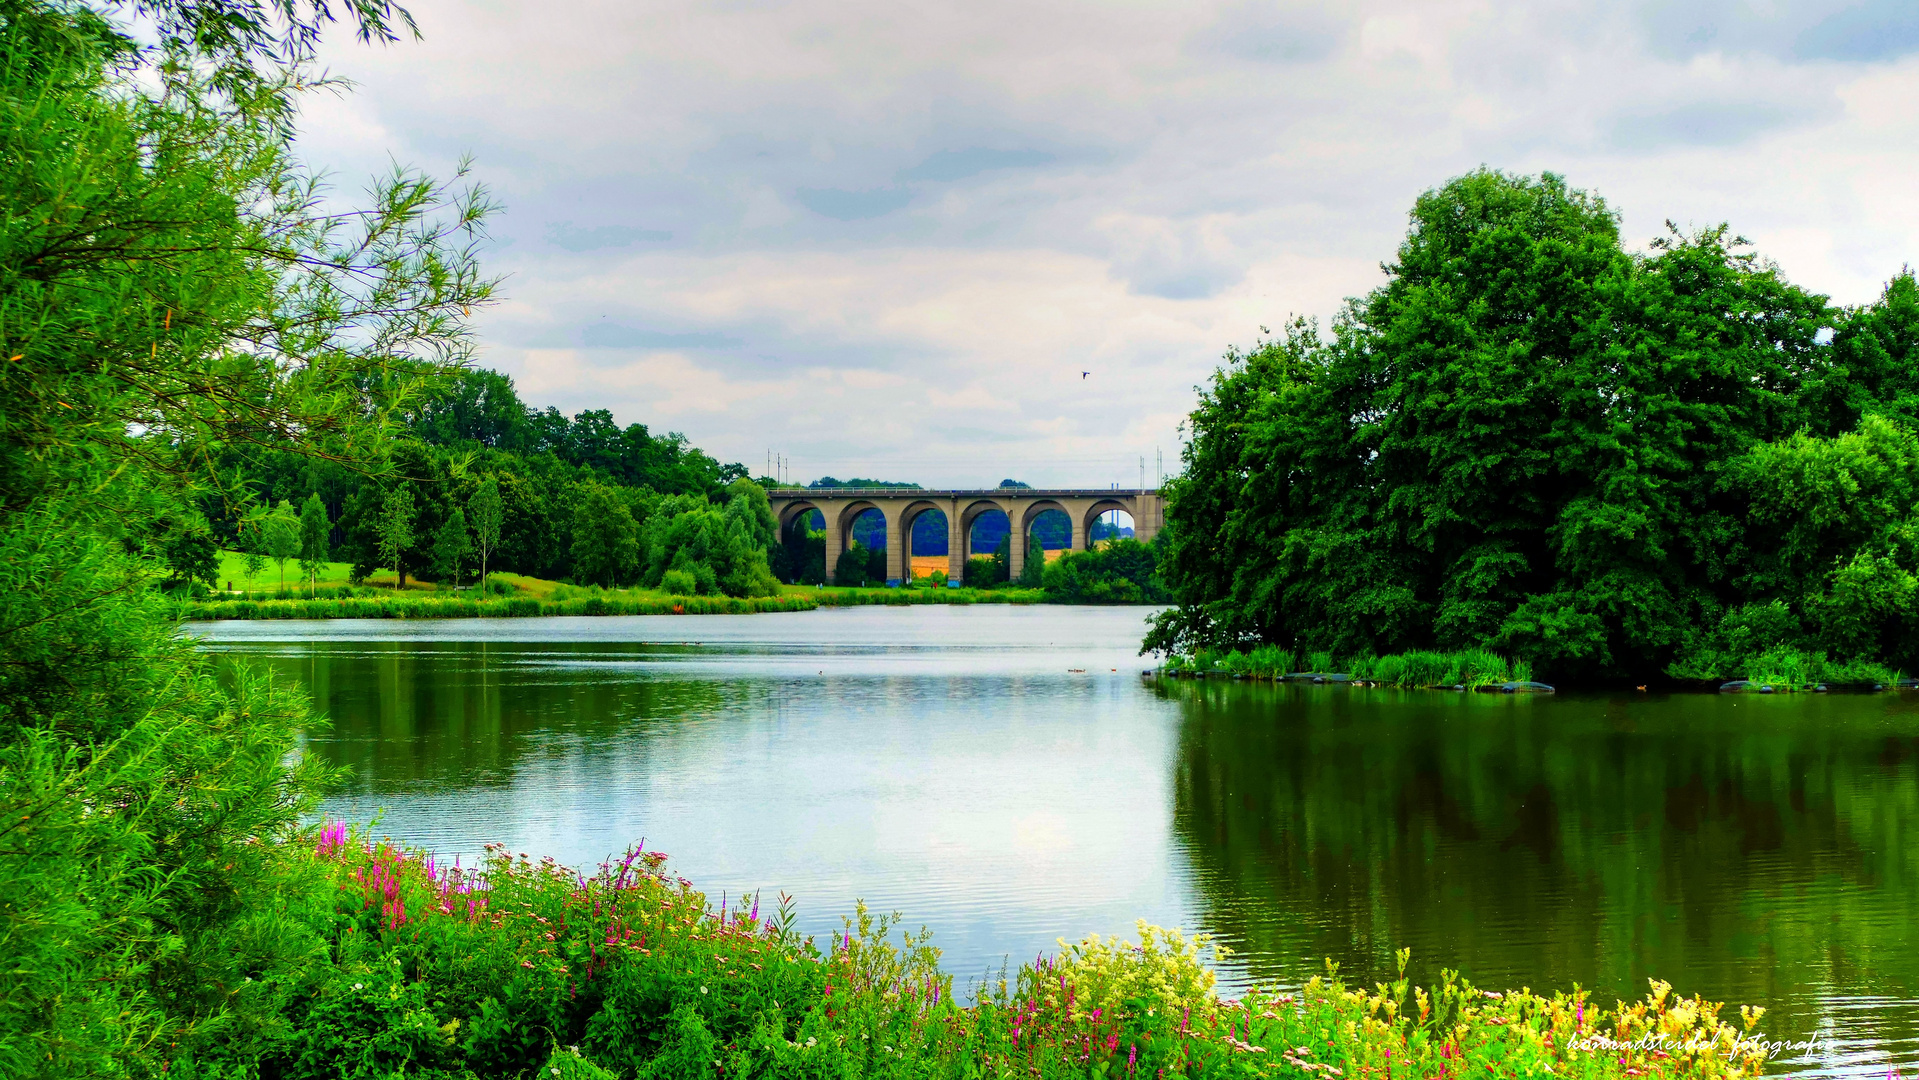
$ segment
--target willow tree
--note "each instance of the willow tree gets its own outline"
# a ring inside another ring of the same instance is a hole
[[[320,947],[290,918],[307,899],[300,862],[283,855],[325,774],[292,753],[308,707],[299,695],[247,670],[216,680],[210,660],[177,636],[171,605],[154,591],[162,529],[199,525],[200,507],[228,502],[257,528],[260,512],[221,463],[271,445],[379,470],[386,423],[433,373],[466,358],[466,313],[491,293],[473,258],[487,196],[399,170],[376,185],[364,209],[339,208],[288,149],[297,93],[321,82],[309,68],[315,38],[340,6],[224,0],[103,5],[7,0],[0,4],[0,596],[0,1008],[0,1075],[180,1075],[271,1034],[263,1021]],[[350,0],[343,8],[361,37],[390,38],[411,26],[402,12],[376,0]]]

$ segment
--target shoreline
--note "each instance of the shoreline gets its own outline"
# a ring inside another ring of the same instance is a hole
[[[503,618],[595,616],[746,614],[806,611],[826,607],[1005,604],[1026,605],[1046,602],[1044,591],[1033,589],[828,588],[816,591],[789,591],[773,597],[679,596],[660,594],[622,595],[618,593],[555,600],[524,596],[481,599],[398,596],[199,600],[176,601],[176,618],[183,622],[281,620]]]

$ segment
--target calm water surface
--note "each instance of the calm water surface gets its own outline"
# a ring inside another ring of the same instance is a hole
[[[1500,696],[1144,680],[1136,650],[1143,608],[846,608],[779,615],[410,622],[217,623],[194,626],[211,648],[260,659],[306,683],[334,724],[308,744],[353,777],[327,810],[413,844],[471,858],[485,841],[588,866],[642,839],[711,894],[795,894],[805,924],[824,934],[860,899],[932,929],[960,983],[1090,933],[1128,934],[1135,918],[1212,932],[1235,950],[1229,979],[1303,980],[1331,958],[1361,982],[1387,976],[1396,947],[1410,946],[1421,979],[1447,966],[1488,987],[1593,988],[1603,997],[1642,994],[1651,975],[1715,1000],[1766,1005],[1765,1034],[1819,1045],[1779,1065],[1793,1075],[1913,1075],[1919,1049],[1919,696]]]

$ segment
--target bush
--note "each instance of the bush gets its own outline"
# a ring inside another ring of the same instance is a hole
[[[1136,604],[1165,602],[1166,594],[1156,578],[1157,558],[1153,547],[1128,538],[1112,541],[1094,550],[1067,553],[1044,567],[1042,580],[1050,602],[1084,604]]]
[[[698,593],[698,586],[694,575],[686,570],[677,568],[665,571],[662,577],[661,588],[670,594],[681,595],[692,595]]]
[[[964,571],[964,585],[974,588],[991,588],[1004,583],[1006,579],[1003,561],[991,556],[973,556],[966,560]]]

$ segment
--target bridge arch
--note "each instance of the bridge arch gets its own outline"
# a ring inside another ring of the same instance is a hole
[[[838,543],[831,546],[834,561],[830,573],[837,574],[838,553],[848,550],[854,541],[854,527],[856,522],[869,512],[876,512],[882,521],[881,546],[885,552],[886,570],[885,578],[890,581],[900,580],[902,576],[901,512],[899,502],[894,500],[856,498],[844,503],[838,510],[836,527],[832,532]]]
[[[906,504],[899,514],[899,526],[901,571],[899,576],[902,581],[909,581],[915,576],[913,560],[921,554],[914,548],[916,527],[920,518],[929,513],[938,513],[946,543],[946,551],[929,553],[947,558],[949,565],[953,539],[950,509],[933,500],[917,500]],[[949,566],[942,566],[941,571],[950,573]]]
[[[1087,546],[1091,548],[1093,527],[1101,516],[1112,511],[1123,513],[1131,520],[1136,539],[1139,532],[1139,516],[1136,509],[1136,500],[1128,499],[1110,498],[1097,501],[1087,508],[1082,519],[1079,523],[1080,535],[1087,538]]]
[[[778,517],[778,521],[781,537],[786,536],[793,526],[795,522],[816,512],[821,514],[823,525],[830,524],[830,520],[819,505],[813,501],[804,499],[796,499],[781,506]]]
[[[1030,531],[1033,525],[1042,514],[1052,511],[1057,511],[1066,517],[1070,523],[1074,516],[1061,502],[1050,499],[1039,499],[1028,503],[1023,507],[1020,519],[1020,527],[1023,532]]]
[[[972,546],[973,528],[981,516],[996,511],[1005,516],[1010,532],[1018,526],[1014,509],[1000,500],[987,498],[974,500],[965,504],[960,511],[959,528],[960,534],[964,539],[963,557],[995,554],[990,551],[975,551]]]

